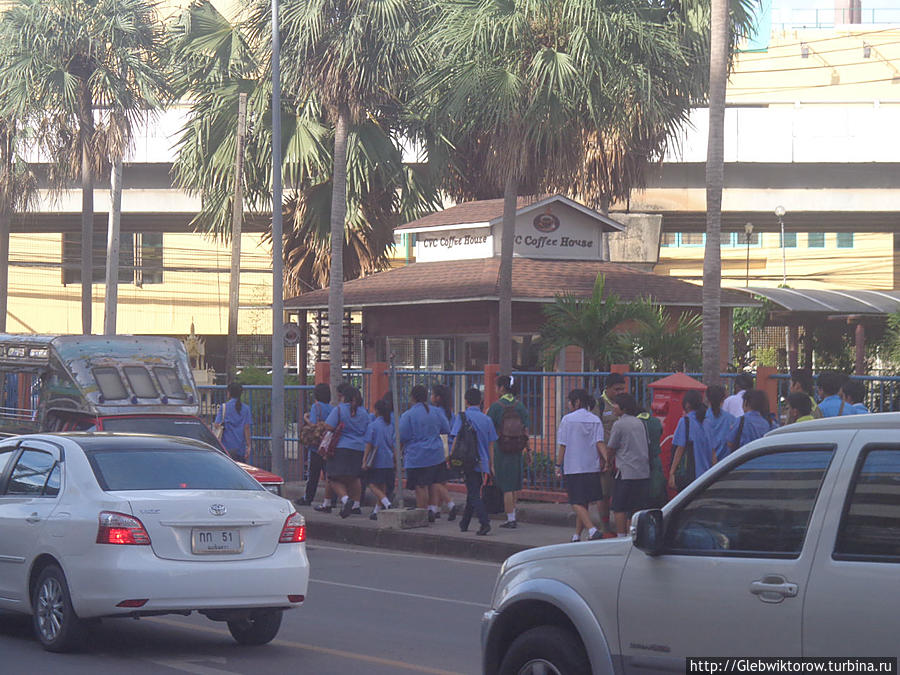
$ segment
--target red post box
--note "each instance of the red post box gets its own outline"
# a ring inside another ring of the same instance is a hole
[[[664,476],[668,478],[673,454],[672,440],[679,421],[683,415],[682,400],[685,393],[690,390],[705,391],[707,386],[683,373],[677,373],[647,385],[653,392],[651,407],[652,414],[662,422],[663,429],[661,443],[661,460]],[[670,497],[675,495],[670,491]]]

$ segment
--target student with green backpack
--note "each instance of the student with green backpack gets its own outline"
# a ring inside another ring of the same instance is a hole
[[[499,376],[496,382],[500,395],[499,400],[490,406],[487,414],[494,423],[498,438],[494,445],[494,475],[495,483],[503,493],[507,522],[499,526],[511,530],[517,527],[515,510],[518,494],[523,485],[523,453],[525,462],[530,461],[530,451],[528,445],[529,414],[524,405],[516,399],[517,386],[511,376]]]

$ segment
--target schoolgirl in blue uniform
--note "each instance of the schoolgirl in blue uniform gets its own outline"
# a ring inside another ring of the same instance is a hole
[[[361,489],[360,480],[366,433],[370,419],[369,414],[363,406],[360,392],[355,388],[346,385],[341,392],[342,402],[331,411],[326,420],[326,426],[333,431],[341,424],[343,425],[334,456],[327,461],[326,470],[336,495],[340,498],[341,508],[340,514],[343,519],[354,513],[360,513],[360,499]]]
[[[448,521],[454,521],[458,513],[458,507],[453,500],[447,487],[447,482],[452,478],[456,477],[450,469],[446,461],[442,468],[441,480],[434,485],[438,493],[436,518],[440,518],[440,507],[445,503],[448,510]],[[445,414],[452,430],[456,417],[452,411],[452,393],[449,387],[438,383],[432,387],[431,401],[434,406],[440,408]],[[448,455],[452,442],[450,435],[442,438],[442,444],[446,437],[445,452],[445,460]]]
[[[443,475],[442,470],[445,461],[444,448],[440,435],[449,434],[450,428],[445,412],[427,403],[428,391],[425,386],[419,385],[412,388],[410,396],[411,408],[401,416],[399,424],[400,441],[403,446],[404,456],[404,466],[407,476],[407,488],[415,490],[417,508],[429,508],[428,522],[435,522],[437,509],[437,491],[434,487],[435,483],[439,483]]]
[[[392,485],[395,479],[394,462],[394,443],[395,437],[391,404],[384,398],[375,402],[375,418],[369,423],[365,438],[365,450],[363,465],[366,469],[366,477],[368,486],[379,501],[375,506],[370,516],[371,520],[376,520],[378,510],[391,508],[391,503],[387,496],[388,486]]]
[[[669,489],[676,489],[675,478],[676,470],[690,442],[693,446],[695,472],[691,479],[693,480],[700,476],[716,462],[713,446],[707,430],[704,426],[707,410],[698,391],[694,390],[685,393],[682,403],[684,415],[679,422],[673,437],[672,445],[675,448],[669,474]]]

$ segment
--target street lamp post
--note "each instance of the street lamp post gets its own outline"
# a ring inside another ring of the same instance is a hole
[[[753,225],[751,222],[747,222],[744,227],[744,229],[746,240],[746,274],[745,287],[749,287],[749,278],[750,256],[750,245],[753,232]]]
[[[278,0],[272,0],[272,187],[272,241],[273,245],[272,358],[271,467],[274,473],[284,476],[284,433],[285,421],[284,362],[283,255],[282,194],[281,104],[280,81],[280,44]]]
[[[785,237],[784,218],[786,211],[782,205],[778,205],[773,212],[779,221],[781,236],[781,245],[782,253],[783,273],[782,288],[786,288],[786,244]],[[789,362],[791,349],[790,344],[789,328],[785,325],[785,353],[786,361]]]

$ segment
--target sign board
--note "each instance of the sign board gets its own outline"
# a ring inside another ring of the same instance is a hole
[[[428,262],[467,259],[480,259],[492,257],[494,248],[493,239],[490,228],[485,227],[469,230],[446,230],[416,234],[415,256],[417,262]]]

